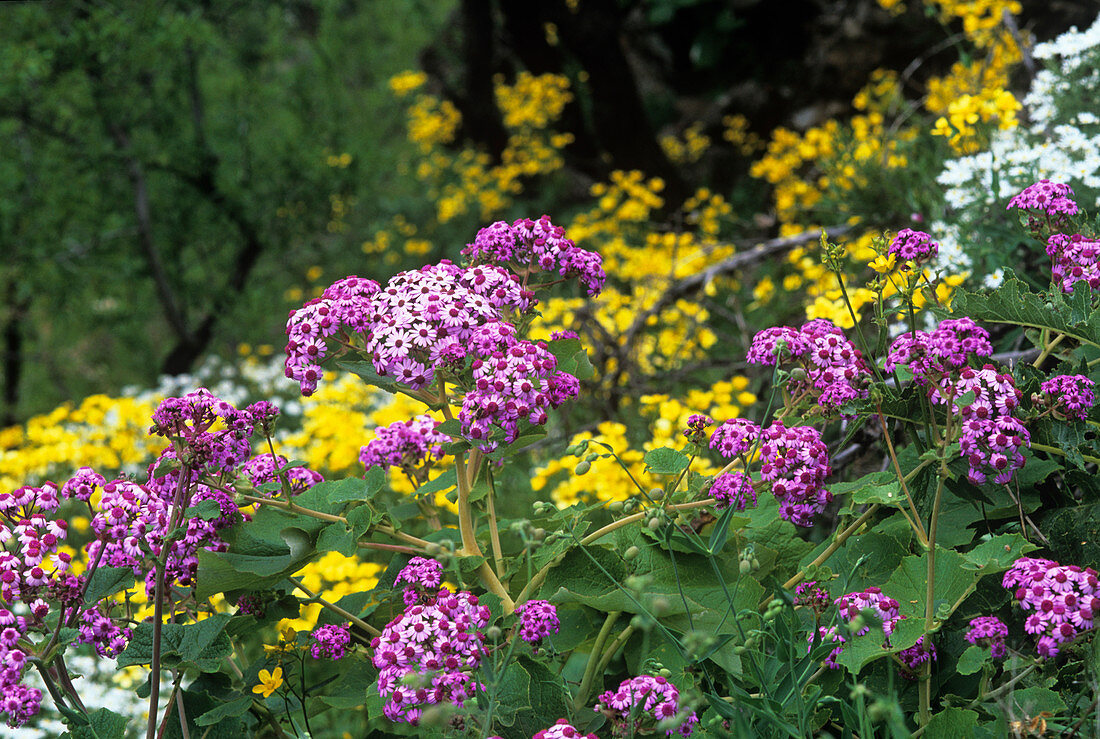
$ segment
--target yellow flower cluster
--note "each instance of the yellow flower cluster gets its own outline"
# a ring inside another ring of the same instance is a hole
[[[478,212],[482,220],[489,220],[509,206],[513,197],[523,191],[523,179],[558,171],[565,164],[560,152],[572,141],[572,135],[553,132],[552,127],[572,97],[567,78],[560,75],[545,74],[536,76],[523,71],[510,86],[501,77],[495,80],[496,101],[509,136],[499,163],[494,163],[487,153],[468,148],[455,152],[447,150],[445,145],[452,144],[461,119],[459,111],[450,103],[429,95],[420,95],[408,110],[408,140],[418,144],[422,156],[413,169],[418,179],[429,184],[429,196],[436,204],[436,218],[442,224],[470,211]]]
[[[681,138],[671,133],[659,137],[659,143],[668,158],[673,162],[679,164],[689,164],[699,161],[711,144],[711,140],[703,131],[703,124],[698,122],[685,129]]]
[[[946,137],[956,153],[977,153],[982,147],[982,132],[976,127],[979,122],[984,123],[996,122],[998,128],[1005,130],[1015,127],[1018,122],[1016,113],[1022,106],[1012,93],[1004,90],[988,89],[977,95],[964,94],[949,103],[946,115],[937,119],[932,134]]]
[[[749,174],[773,184],[776,215],[782,223],[793,223],[815,206],[826,192],[838,193],[867,185],[867,169],[898,169],[907,166],[908,160],[900,151],[901,144],[916,137],[916,129],[910,127],[895,133],[888,130],[885,115],[901,101],[897,74],[886,70],[876,70],[866,86],[854,97],[853,106],[864,112],[853,117],[846,125],[831,119],[800,134],[782,127],[774,130],[763,157],[753,163]]]
[[[377,585],[378,577],[384,569],[382,565],[352,557],[346,557],[336,552],[328,552],[314,562],[301,569],[296,575],[304,587],[331,603],[335,603],[346,595],[370,591]],[[312,631],[323,608],[318,602],[300,606],[300,616],[296,619],[282,619],[278,625],[280,631],[288,627],[301,631]]]
[[[427,75],[422,71],[407,70],[399,73],[391,78],[389,82],[390,88],[396,97],[401,98],[418,89],[427,82]]]
[[[550,460],[533,472],[532,487],[537,493],[549,488],[548,498],[562,508],[578,503],[622,501],[640,496],[638,485],[647,488],[662,481],[645,473],[644,454],[646,450],[667,447],[683,450],[688,444],[682,433],[691,414],[702,413],[710,416],[719,422],[740,416],[743,407],[756,402],[756,396],[746,391],[749,381],[744,377],[736,377],[716,383],[706,390],[693,389],[680,399],[664,394],[643,396],[638,400],[639,410],[644,418],[650,421],[650,437],[640,449],[628,439],[626,425],[616,422],[602,422],[594,432],[585,432],[575,436],[571,443],[590,440],[607,444],[619,455],[622,465],[613,458],[601,458],[592,462],[589,472],[583,476],[571,474],[578,460],[572,455]],[[716,471],[708,459],[699,459],[693,465],[694,470],[702,474],[712,474]],[[588,452],[604,453],[605,448],[596,443],[588,445]]]
[[[0,431],[0,491],[9,491],[28,484],[39,484],[47,479],[64,481],[83,465],[106,471],[123,469],[135,471],[152,460],[164,447],[163,439],[147,434],[156,401],[94,395],[86,398],[78,405],[65,404],[46,414],[34,417],[22,426],[13,426]]]
[[[436,146],[452,143],[461,120],[461,114],[452,102],[429,95],[420,95],[407,111],[408,121],[408,139],[418,144],[422,152],[426,154],[432,151]]]
[[[961,19],[965,36],[982,55],[970,60],[955,62],[946,76],[929,79],[925,108],[938,117],[932,134],[946,137],[957,153],[974,153],[982,147],[982,133],[974,124],[995,122],[1002,130],[1017,126],[1016,112],[1022,106],[1007,89],[1012,68],[1022,57],[1015,35],[1005,27],[1004,15],[1015,16],[1023,10],[1018,0],[929,0],[930,6],[936,8],[942,21]]]
[[[750,130],[748,119],[744,115],[736,114],[724,116],[722,122],[724,127],[723,138],[730,143],[744,156],[752,156],[765,146],[759,135]]]
[[[681,366],[686,361],[699,358],[718,338],[706,324],[710,313],[697,300],[679,299],[647,316],[670,285],[734,254],[733,247],[716,239],[723,223],[731,216],[731,207],[721,196],[702,189],[684,203],[684,222],[695,230],[679,232],[654,232],[650,219],[653,211],[663,206],[663,181],[634,172],[614,172],[608,183],[599,183],[590,190],[597,201],[595,206],[566,225],[567,234],[581,246],[601,253],[605,271],[614,278],[597,299],[549,299],[542,305],[542,314],[532,325],[538,333],[564,328],[576,328],[574,313],[583,307],[596,322],[609,349],[616,346],[606,366],[612,373],[620,368],[619,357],[628,357],[631,365],[646,375]],[[720,278],[706,288],[712,295],[720,284],[735,284],[727,278]],[[624,366],[620,381],[631,375]],[[646,320],[634,326],[641,315]]]

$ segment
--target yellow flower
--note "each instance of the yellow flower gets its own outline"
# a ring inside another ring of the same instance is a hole
[[[262,694],[264,698],[270,697],[272,693],[280,687],[283,682],[281,666],[277,666],[273,672],[269,672],[266,670],[261,670],[258,676],[261,684],[253,687],[253,693]]]
[[[895,254],[883,254],[876,257],[870,264],[871,268],[879,274],[884,274],[893,271],[897,262]]]

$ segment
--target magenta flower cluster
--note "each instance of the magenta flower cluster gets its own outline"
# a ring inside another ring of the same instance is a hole
[[[592,734],[585,734],[571,725],[566,719],[559,719],[554,725],[535,734],[531,739],[597,739],[596,735]]]
[[[47,601],[61,601],[63,605],[80,606],[81,581],[68,572],[70,562],[67,554],[57,551],[67,537],[67,522],[52,516],[59,505],[58,489],[50,482],[40,488],[23,487],[11,492],[0,493],[0,713],[6,714],[9,726],[20,726],[40,710],[41,692],[21,683],[29,656],[20,647],[20,641],[35,631],[45,631],[44,619],[52,609]],[[12,610],[21,610],[24,615],[16,615]]]
[[[1055,232],[1048,237],[1046,252],[1052,261],[1052,275],[1056,282],[1060,283],[1062,290],[1067,293],[1073,293],[1075,285],[1079,282],[1084,282],[1090,290],[1097,290],[1100,286],[1100,240],[1088,238],[1079,234],[1068,235]]]
[[[480,355],[471,362],[474,387],[466,393],[459,416],[464,436],[474,441],[483,452],[491,452],[501,444],[500,440],[492,436],[493,427],[503,429],[503,443],[515,441],[523,421],[542,426],[548,419],[548,410],[559,406],[579,393],[579,381],[569,373],[556,371],[557,359],[543,344],[517,339],[510,324],[499,323],[480,327],[471,338]]]
[[[1086,420],[1089,411],[1095,403],[1094,382],[1085,375],[1056,375],[1040,384],[1041,397],[1034,399],[1037,404],[1051,409],[1055,417],[1061,420]]]
[[[907,228],[898,232],[888,247],[888,255],[895,255],[898,259],[913,262],[924,262],[933,258],[938,254],[939,248],[938,243],[933,241],[931,236],[924,232]]]
[[[1047,179],[1042,179],[1029,186],[1009,201],[1006,210],[1014,208],[1025,211],[1029,211],[1032,216],[1040,214],[1055,222],[1068,216],[1076,215],[1079,209],[1073,198],[1075,194],[1068,185],[1060,183],[1054,183]]]
[[[673,719],[681,713],[678,690],[671,682],[660,676],[642,675],[622,681],[617,690],[609,690],[599,695],[595,711],[604,713],[611,722],[613,736],[630,736],[650,732],[661,722]],[[682,736],[690,736],[699,720],[693,711],[683,717],[678,727],[666,730],[667,736],[677,732]]]
[[[442,445],[451,441],[450,437],[435,430],[439,423],[428,414],[423,414],[406,421],[397,421],[385,427],[375,429],[375,438],[361,449],[359,459],[368,469],[375,466],[386,468],[391,467],[398,467],[410,475],[426,462],[442,456]]]
[[[386,701],[382,713],[392,721],[417,724],[424,709],[431,705],[448,703],[461,707],[476,694],[478,686],[473,675],[485,653],[483,628],[487,625],[490,614],[488,607],[478,605],[478,598],[465,590],[454,593],[443,587],[434,596],[421,598],[384,627],[382,635],[372,639],[373,663],[380,671],[376,689]]]
[[[749,475],[740,471],[731,471],[717,476],[713,481],[708,493],[715,498],[715,509],[720,510],[731,507],[738,511],[742,511],[749,506],[755,506],[757,502],[757,495]]]
[[[969,628],[965,636],[966,640],[972,644],[990,649],[991,657],[995,659],[1003,659],[1007,654],[1005,639],[1008,634],[1008,628],[1000,619],[994,616],[985,616],[972,619],[969,624]]]
[[[707,416],[702,414],[693,414],[688,418],[687,427],[683,432],[684,436],[692,443],[703,444],[707,442],[707,429],[714,425],[714,420]]]
[[[960,452],[969,462],[968,479],[976,485],[984,484],[990,475],[994,476],[994,483],[1001,484],[1009,482],[1016,470],[1022,468],[1025,462],[1021,449],[1030,445],[1030,433],[1013,414],[1019,404],[1021,394],[1010,375],[997,372],[992,366],[986,365],[981,369],[964,368],[956,381],[944,380],[931,395],[934,402],[953,403],[961,425]],[[974,400],[964,405],[961,400],[972,396]]]
[[[345,655],[347,647],[350,642],[350,629],[348,625],[325,625],[317,628],[311,633],[312,643],[310,647],[310,652],[313,659],[319,659],[323,657],[337,661]]]
[[[574,242],[566,237],[564,228],[553,225],[546,214],[538,220],[524,218],[514,221],[511,225],[501,220],[480,230],[473,241],[461,252],[475,263],[510,265],[522,272],[537,271],[555,271],[563,278],[576,277],[592,297],[600,292],[606,279],[600,255],[577,247]]]
[[[887,638],[892,634],[897,622],[902,618],[899,612],[899,605],[896,600],[885,595],[879,587],[869,587],[863,591],[848,593],[835,600],[839,615],[843,621],[850,622],[866,610],[870,610],[876,614],[881,621],[883,630]],[[856,636],[862,636],[870,632],[870,626],[865,625],[856,632]]]
[[[917,331],[907,332],[897,337],[890,347],[884,366],[888,372],[894,372],[899,365],[908,367],[917,383],[925,387],[936,384],[945,376],[966,366],[971,357],[983,358],[992,355],[992,347],[988,333],[968,318],[943,320],[933,332]]]
[[[1074,566],[1063,566],[1052,560],[1024,557],[1017,560],[1005,574],[1002,581],[1004,587],[1013,591],[1014,598],[1025,612],[1030,612],[1025,621],[1024,628],[1026,632],[1038,637],[1037,650],[1040,657],[1049,658],[1058,654],[1060,645],[1075,638],[1081,633],[1093,628],[1100,613],[1100,582],[1096,570]]]
[[[850,401],[867,398],[870,378],[869,369],[861,354],[838,327],[825,319],[817,319],[804,324],[799,330],[788,327],[772,327],[759,332],[754,336],[747,356],[748,362],[772,367],[793,362],[805,372],[804,379],[791,378],[787,389],[796,396],[804,394],[816,399],[823,408],[834,411]]]
[[[555,606],[544,600],[530,600],[516,607],[515,612],[520,616],[519,635],[522,640],[533,645],[539,645],[542,640],[560,631],[560,624]]]
[[[287,468],[288,460],[281,455],[275,456],[269,453],[263,453],[256,456],[246,462],[241,468],[241,473],[248,477],[253,487],[257,489],[266,484],[280,481],[279,470],[283,470],[292,494],[297,495],[325,480],[320,473],[306,467],[298,466]],[[261,491],[261,495],[266,494]]]
[[[825,489],[824,482],[830,473],[827,449],[818,430],[810,426],[787,427],[779,420],[764,430],[748,419],[733,419],[720,425],[712,435],[710,446],[727,458],[743,457],[759,441],[762,480],[771,483],[771,491],[780,503],[780,516],[799,526],[810,527],[832,499],[832,494]],[[744,508],[750,496],[755,504],[752,478],[746,473],[737,472],[719,476],[712,484],[711,492],[722,505]]]
[[[395,587],[403,582],[410,584],[403,590],[403,598],[406,606],[411,606],[426,596],[434,593],[441,586],[443,566],[436,560],[417,556],[411,558],[409,562],[402,568],[395,580]]]

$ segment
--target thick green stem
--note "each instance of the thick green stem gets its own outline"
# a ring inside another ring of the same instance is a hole
[[[575,710],[580,711],[586,706],[588,695],[598,672],[597,668],[602,659],[604,645],[612,630],[617,619],[621,615],[621,611],[615,611],[607,614],[603,625],[597,636],[588,660],[583,678],[574,702]]]
[[[1031,449],[1061,456],[1066,456],[1066,452],[1063,450],[1055,447],[1033,442],[1030,445]],[[1100,464],[1100,458],[1086,455],[1081,455],[1085,461]]]
[[[163,623],[163,604],[165,597],[165,572],[168,555],[174,540],[169,538],[181,523],[185,509],[184,495],[191,477],[191,468],[185,463],[180,467],[177,487],[173,499],[173,510],[168,522],[167,533],[161,544],[161,551],[156,561],[154,596],[153,630],[150,669],[150,682],[149,715],[146,735],[147,739],[155,739],[157,728],[157,716],[159,696],[161,657],[161,642]]]
[[[953,397],[949,401],[945,425],[943,445],[940,450],[939,480],[936,489],[928,531],[928,546],[926,580],[925,629],[924,638],[928,649],[935,618],[934,596],[937,529],[945,484],[949,474],[947,452],[946,447],[952,440]],[[922,727],[927,725],[931,718],[931,661],[929,660],[923,667],[919,685],[919,722]]]
[[[1044,362],[1058,345],[1066,338],[1065,334],[1058,334],[1053,340],[1048,343],[1046,341],[1046,330],[1044,330],[1043,341],[1043,348],[1040,354],[1034,362],[1032,366],[1036,369],[1040,368]]]
[[[879,504],[873,504],[855,521],[837,535],[833,542],[816,558],[783,585],[783,590],[788,590],[800,584],[805,578],[807,570],[820,566],[840,548],[848,538],[861,528],[874,514],[879,508]]]
[[[927,545],[928,535],[925,531],[920,517],[910,493],[907,484],[907,476],[903,474],[888,429],[885,418],[879,404],[878,415],[883,431],[889,454],[901,487],[907,500],[912,518],[903,510],[902,512],[922,544]]]

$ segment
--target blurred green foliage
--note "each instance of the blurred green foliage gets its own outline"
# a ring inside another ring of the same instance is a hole
[[[342,273],[362,268],[361,236],[400,201],[414,198],[413,184],[396,171],[404,144],[404,112],[388,91],[388,78],[415,63],[415,54],[438,32],[451,4],[396,0],[356,3],[337,0],[221,3],[199,2],[133,3],[75,1],[7,4],[0,8],[0,350],[3,359],[0,421],[10,422],[74,397],[152,381],[159,372],[188,369],[194,357],[210,347],[228,354],[239,341],[265,342],[280,332],[287,308],[286,288],[304,284],[304,271],[317,263]]]

